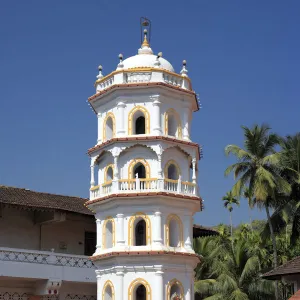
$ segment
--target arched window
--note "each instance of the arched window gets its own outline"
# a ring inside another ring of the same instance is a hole
[[[149,217],[145,213],[139,212],[129,218],[128,225],[129,240],[128,242],[129,246],[135,246],[150,245],[151,243],[151,222]]]
[[[109,112],[106,116],[103,123],[103,141],[106,141],[114,137],[115,135],[115,118],[113,113]]]
[[[109,165],[105,168],[104,175],[104,183],[111,182],[113,179],[113,165],[111,165],[113,164]]]
[[[140,116],[136,118],[135,125],[135,134],[139,135],[140,134],[145,134],[145,118],[144,116]]]
[[[149,113],[145,107],[141,106],[136,106],[129,112],[128,121],[128,134],[130,135],[135,134],[133,135],[144,134],[149,134],[150,132],[150,117]]]
[[[109,217],[104,221],[103,225],[102,240],[102,245],[103,249],[108,249],[113,247],[114,245],[115,230],[115,226],[113,218]]]
[[[169,215],[166,222],[165,229],[166,245],[172,247],[181,247],[183,244],[183,227],[181,219],[176,215],[174,214],[170,214],[172,215]]]
[[[165,114],[165,134],[171,136],[177,137],[178,138],[182,138],[182,129],[180,117],[178,113],[172,108],[170,108]]]
[[[146,290],[145,286],[141,284],[142,285],[139,285],[136,289],[135,293],[135,297],[134,300],[145,300],[147,299]]]
[[[150,166],[148,162],[145,159],[141,158],[137,158],[133,160],[132,160],[129,165],[128,168],[128,178],[136,178],[136,174],[138,174],[138,177],[141,178],[150,178]]]
[[[135,227],[135,246],[145,246],[146,244],[146,223],[144,219],[140,219],[142,220],[138,221]]]
[[[180,168],[176,161],[172,160],[170,160],[166,163],[164,171],[165,178],[166,178],[174,180],[178,180],[181,173]]]
[[[149,283],[145,280],[141,278],[137,278],[131,283],[128,289],[128,300],[151,300],[152,298],[151,288]]]
[[[167,300],[171,300],[174,299],[175,296],[179,296],[182,300],[184,296],[184,290],[182,285],[181,282],[176,279],[174,279],[170,281],[167,286]]]
[[[134,176],[132,177],[136,177],[136,174],[138,174],[138,178],[146,178],[146,171],[145,167],[142,163],[138,163],[134,166],[133,170],[134,174],[133,174]]]
[[[111,281],[109,279],[104,285],[102,295],[102,300],[114,300],[115,298],[114,291],[114,287]]]
[[[180,247],[181,242],[180,239],[180,234],[179,225],[176,219],[171,219],[169,225],[169,246],[172,247]]]

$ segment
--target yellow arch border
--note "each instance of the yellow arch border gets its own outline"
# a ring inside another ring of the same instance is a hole
[[[165,242],[166,246],[171,246],[169,245],[170,241],[170,224],[171,220],[175,220],[178,224],[179,230],[179,236],[180,246],[183,247],[183,225],[181,220],[179,216],[175,214],[172,214],[168,215],[165,226]]]
[[[168,178],[168,170],[169,166],[173,164],[176,167],[177,171],[178,178],[180,174],[181,176],[181,170],[178,164],[175,160],[171,159],[170,161],[169,159],[165,165],[164,170],[164,174],[165,178]]]
[[[109,168],[112,168],[113,175],[114,177],[114,164],[110,164],[106,166],[104,170],[104,185],[109,183],[111,182],[107,180],[107,173]]]
[[[114,287],[111,281],[109,280],[107,280],[104,285],[102,293],[102,300],[105,300],[105,291],[108,286],[110,286],[112,291],[112,300],[115,300],[115,292]]]
[[[151,286],[150,285],[146,280],[141,278],[137,278],[131,283],[128,289],[128,300],[133,300],[134,298],[133,292],[135,287],[138,285],[142,284],[146,289],[146,300],[151,300],[152,298]]]
[[[106,225],[108,222],[112,222],[112,246],[115,246],[115,222],[112,216],[109,216],[108,218],[107,216],[103,224],[102,229],[102,249],[106,249],[105,245],[106,243]]]
[[[180,117],[176,110],[172,108],[171,108],[167,110],[164,115],[165,125],[165,135],[168,135],[168,123],[169,115],[174,115],[177,121],[177,126],[178,138],[182,138],[182,127]]]
[[[135,178],[135,174],[133,174],[133,170],[135,165],[138,163],[140,163],[144,165],[146,172],[146,178],[150,178],[150,166],[148,162],[145,159],[141,158],[136,158],[131,161],[128,167],[128,179],[130,179]]]
[[[145,107],[141,106],[136,106],[129,112],[128,119],[128,135],[132,135],[133,122],[133,118],[134,114],[138,111],[140,111],[144,114],[145,120],[145,134],[149,134],[150,132],[150,115],[148,111]]]
[[[115,117],[113,113],[112,112],[108,112],[106,115],[106,116],[103,122],[103,141],[106,141],[106,123],[109,118],[113,119],[112,120],[113,128],[113,136],[111,137],[115,137],[116,126]]]
[[[170,296],[172,286],[175,284],[179,286],[180,290],[181,296],[184,297],[184,289],[182,283],[178,280],[174,278],[170,281],[169,281],[166,290],[167,288],[167,299],[170,299],[171,295]]]
[[[150,245],[151,243],[151,235],[152,237],[151,228],[151,222],[149,216],[142,212],[137,212],[137,213],[130,217],[129,221],[128,222],[128,242],[129,246],[133,246],[134,228],[134,223],[136,219],[141,218],[146,222],[146,245]]]

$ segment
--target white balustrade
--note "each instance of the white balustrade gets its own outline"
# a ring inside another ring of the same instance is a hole
[[[163,77],[164,81],[165,82],[172,85],[176,86],[181,87],[182,83],[182,78],[178,76],[167,73],[163,73]]]
[[[130,73],[127,73],[126,80],[127,83],[134,83],[145,82],[149,82],[151,78],[151,73],[149,72],[134,72]]]
[[[91,188],[90,193],[90,198],[91,200],[110,194],[117,192],[118,193],[138,192],[159,191],[163,191],[188,195],[197,195],[197,184],[190,182],[181,181],[181,179],[177,180],[168,179],[146,178],[137,178],[133,179],[122,179],[118,180],[117,185],[113,191],[112,186],[112,181],[106,183],[101,186],[101,190],[99,186]]]
[[[114,81],[114,75],[111,76],[104,80],[97,83],[96,82],[96,87],[97,91],[100,91],[105,89],[112,85],[113,85]]]
[[[0,247],[0,261],[4,261],[21,262],[41,264],[63,266],[69,267],[88,268],[95,268],[91,260],[86,256],[68,254],[64,254],[46,251],[40,251],[20,249]]]

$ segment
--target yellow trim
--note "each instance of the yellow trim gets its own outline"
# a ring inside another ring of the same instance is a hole
[[[138,111],[141,111],[143,114],[145,118],[145,134],[149,134],[150,132],[150,115],[148,111],[145,107],[141,106],[136,106],[129,112],[128,117],[128,135],[132,135],[133,122],[133,118],[134,114]]]
[[[112,112],[108,112],[106,115],[106,116],[103,122],[103,141],[106,141],[106,123],[109,117],[110,118],[112,119],[113,130],[113,134],[112,137],[115,137],[116,126],[115,117],[113,113]]]
[[[169,115],[173,115],[175,118],[177,122],[177,130],[176,137],[178,138],[182,138],[182,126],[180,117],[176,110],[172,108],[171,108],[167,110],[164,115],[165,125],[165,135],[168,135],[168,123]]]
[[[98,184],[97,186],[92,187],[91,186],[90,191],[98,190],[100,186]]]
[[[106,166],[104,172],[104,184],[107,184],[109,182],[107,179],[107,173],[109,168],[112,168],[112,179],[110,181],[112,181],[113,180],[114,172],[114,164],[110,164]]]
[[[108,186],[108,185],[112,184],[112,180],[108,181],[102,184],[102,187]]]
[[[141,285],[142,284],[146,289],[146,300],[151,300],[152,298],[152,294],[150,285],[146,280],[141,278],[137,278],[129,285],[128,292],[128,300],[133,300],[134,298],[134,294],[133,296],[134,289],[137,285]]]
[[[196,186],[196,184],[191,182],[182,181],[182,185],[183,184],[191,186]]]
[[[135,179],[119,179],[119,182],[135,182]]]
[[[184,296],[184,289],[182,283],[178,280],[175,278],[168,282],[167,288],[166,286],[167,292],[167,299],[170,299],[171,295],[170,296],[172,286],[175,284],[179,286],[182,299],[185,299],[183,298]]]
[[[135,246],[133,245],[134,227],[135,220],[139,218],[144,219],[144,220],[146,223],[146,244],[149,245],[151,244],[151,223],[150,219],[146,214],[142,212],[139,212],[130,217],[130,218],[128,222],[128,244],[131,246]]]
[[[95,85],[101,83],[105,81],[109,78],[116,74],[123,73],[129,73],[137,71],[140,72],[155,72],[159,71],[170,74],[171,75],[179,78],[183,78],[182,77],[181,75],[171,71],[160,68],[141,67],[137,67],[135,68],[131,68],[123,70],[116,70],[105,76],[95,81]],[[184,79],[189,81],[190,87],[191,89],[191,79],[188,77],[183,77],[186,78]]]
[[[164,180],[167,182],[174,183],[178,183],[178,180],[176,180],[165,178]]]
[[[106,249],[106,245],[105,247],[106,241],[106,225],[108,222],[112,222],[112,245],[114,248],[115,244],[115,224],[114,220],[112,216],[108,216],[103,223],[102,230],[102,249]]]
[[[169,179],[168,176],[168,170],[169,166],[173,164],[176,167],[177,173],[178,178],[180,174],[181,176],[181,170],[178,164],[175,160],[172,159],[168,161],[167,162],[165,165],[164,169],[164,173],[165,179],[167,179],[171,180],[173,179]],[[177,182],[177,180],[174,181]]]
[[[146,172],[146,178],[150,178],[150,166],[148,162],[145,159],[141,158],[137,158],[133,160],[132,160],[129,165],[128,168],[128,178],[135,178],[135,174],[133,174],[133,170],[135,165],[138,163],[140,163],[144,165]]]
[[[105,293],[107,286],[110,286],[111,287],[112,295],[112,300],[115,300],[115,292],[114,287],[111,281],[109,280],[107,280],[104,285],[102,292],[102,300],[105,300]]]
[[[170,214],[167,218],[165,226],[165,242],[166,246],[171,246],[169,245],[170,241],[170,223],[173,219],[174,220],[178,223],[179,231],[179,238],[180,246],[183,247],[183,225],[181,220],[180,217],[175,214]]]

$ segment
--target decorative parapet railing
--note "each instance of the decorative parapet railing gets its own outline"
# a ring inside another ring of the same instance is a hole
[[[64,254],[45,251],[40,251],[20,249],[12,248],[0,247],[0,261],[22,262],[40,264],[62,266],[68,267],[89,268],[95,268],[95,267],[91,260],[86,256],[68,254]]]
[[[137,178],[133,179],[126,179],[114,180],[104,184],[100,186],[95,186],[90,189],[90,198],[91,200],[105,196],[114,193],[126,193],[149,192],[157,192],[161,191],[192,196],[198,196],[197,187],[196,183],[187,182],[183,181],[179,178],[178,180],[166,179],[148,178],[144,179]]]
[[[162,69],[154,68],[137,68],[135,69],[131,69],[119,70],[115,71],[108,75],[96,81],[95,85],[97,92],[99,92],[113,85],[119,84],[134,83],[162,82],[165,83],[188,90],[192,90],[191,82],[189,78],[185,76]]]

